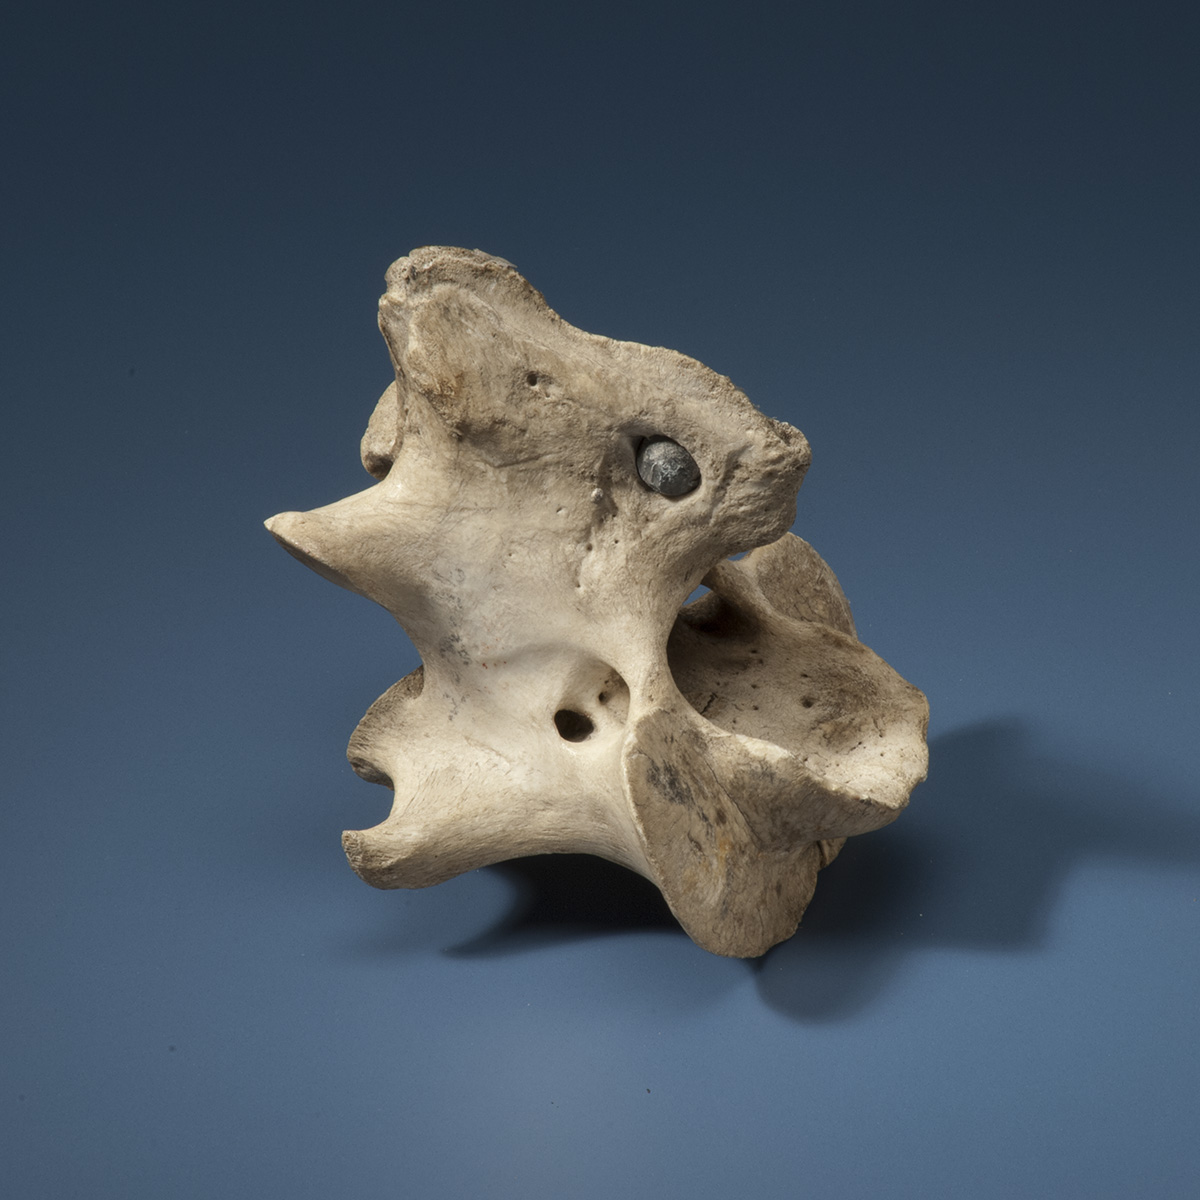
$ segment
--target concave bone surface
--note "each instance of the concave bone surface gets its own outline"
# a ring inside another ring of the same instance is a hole
[[[787,532],[810,450],[799,431],[761,415],[732,383],[682,354],[586,334],[561,320],[510,264],[475,251],[427,247],[392,265],[379,319],[397,374],[375,408],[361,450],[375,486],[322,509],[274,517],[267,527],[290,552],[331,580],[383,604],[407,630],[424,664],[373,704],[350,741],[350,761],[362,776],[395,788],[393,812],[380,826],[343,837],[354,870],[377,887],[420,887],[508,857],[548,852],[590,852],[626,865],[654,881],[693,940],[716,953],[756,956],[794,931],[822,867],[848,837],[894,820],[925,771],[925,698],[857,640],[847,604],[831,571],[807,544]],[[701,580],[711,593],[680,609]]]

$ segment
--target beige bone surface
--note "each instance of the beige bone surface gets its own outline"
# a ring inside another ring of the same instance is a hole
[[[753,957],[794,933],[818,874],[847,837],[883,826],[898,815],[926,768],[924,696],[857,640],[848,605],[832,572],[809,545],[787,532],[810,453],[802,433],[762,415],[730,381],[682,354],[587,334],[564,322],[510,264],[476,251],[427,246],[391,266],[379,319],[397,374],[371,416],[361,453],[375,486],[324,508],[273,517],[267,527],[292,554],[331,580],[385,606],[408,632],[424,664],[374,703],[351,738],[349,757],[359,775],[395,789],[391,815],[376,828],[343,835],[350,862],[362,878],[378,887],[422,887],[509,857],[552,852],[588,852],[624,865],[654,881],[693,940],[715,953]],[[636,468],[639,445],[666,436],[686,448],[700,469],[700,485],[684,496],[663,496],[643,483]],[[702,581],[711,592],[684,604]]]

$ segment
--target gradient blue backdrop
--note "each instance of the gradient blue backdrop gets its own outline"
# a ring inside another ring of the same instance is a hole
[[[1198,49],[1196,5],[1008,0],[759,4],[234,4],[39,4],[8,15],[2,41],[4,642],[0,1189],[24,1198],[459,1197],[1192,1197],[1197,1194],[1200,943],[1200,651]],[[337,836],[382,818],[389,795],[350,774],[343,746],[366,705],[415,664],[411,647],[383,612],[302,570],[260,528],[271,512],[322,504],[365,486],[356,444],[389,368],[373,314],[387,263],[425,242],[476,246],[514,261],[568,320],[591,331],[682,349],[735,379],[764,411],[802,427],[815,450],[796,525],[839,572],[866,641],[931,698],[932,773],[896,826],[853,842],[824,878],[800,934],[755,963],[718,959],[693,947],[631,875],[571,858],[483,870],[423,893],[375,893],[351,875]]]

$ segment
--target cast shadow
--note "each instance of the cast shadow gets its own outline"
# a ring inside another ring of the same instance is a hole
[[[1040,755],[1019,721],[998,721],[963,728],[930,743],[931,777],[915,791],[911,806],[896,824],[870,835],[849,840],[838,859],[825,870],[797,935],[756,962],[758,987],[764,1000],[780,1013],[805,1021],[837,1020],[855,1014],[880,993],[906,956],[931,948],[1015,951],[1034,948],[1042,941],[1064,879],[1074,864],[1087,857],[1125,857],[1158,864],[1200,864],[1200,817],[1146,795],[1124,780],[1087,766],[1059,762]]]
[[[1042,942],[1067,873],[1088,857],[1122,857],[1162,865],[1200,864],[1200,817],[1098,769],[1049,757],[1016,719],[978,724],[938,737],[930,744],[931,772],[898,822],[882,831],[849,840],[838,859],[825,870],[797,935],[747,966],[766,1005],[797,1022],[846,1020],[872,1003],[910,956],[932,949],[959,948],[1005,953],[1033,950]],[[519,859],[481,870],[478,880],[502,883],[485,889],[487,908],[503,896],[506,909],[488,929],[477,933],[480,895],[471,894],[469,922],[438,918],[438,904],[412,924],[433,924],[417,939],[460,958],[496,958],[589,939],[649,932],[686,946],[687,940],[655,886],[632,872],[588,855],[551,855]],[[724,961],[702,955],[691,985],[731,981]],[[395,930],[386,943],[396,949]]]
[[[581,854],[531,856],[498,864],[485,869],[502,877],[513,892],[512,907],[502,920],[483,933],[453,948],[452,955],[468,957],[497,956],[563,942],[641,931],[664,933],[686,940],[686,936],[657,888],[638,874],[600,858]]]

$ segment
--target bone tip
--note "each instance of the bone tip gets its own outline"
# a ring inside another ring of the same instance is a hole
[[[277,539],[282,537],[284,527],[288,524],[290,520],[295,514],[288,512],[283,512],[270,517],[263,522],[264,526],[271,535]]]
[[[264,526],[276,541],[291,553],[295,554],[300,547],[306,513],[286,511],[275,515],[264,521]]]
[[[371,882],[364,874],[366,851],[366,845],[361,831],[349,830],[342,833],[342,847],[350,866],[359,877]]]

